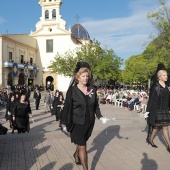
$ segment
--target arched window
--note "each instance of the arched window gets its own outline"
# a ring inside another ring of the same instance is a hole
[[[54,8],[52,11],[52,19],[56,19],[56,10]]]
[[[47,9],[45,12],[45,19],[49,19],[49,11]]]

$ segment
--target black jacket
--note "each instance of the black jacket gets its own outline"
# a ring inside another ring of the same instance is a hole
[[[77,86],[77,85],[70,87],[67,92],[66,98],[63,111],[62,114],[62,124],[68,125],[69,123],[82,124],[82,126],[85,122],[85,116],[87,109],[87,107],[90,113],[90,121],[95,121],[95,114],[98,119],[102,117],[99,106],[97,96],[96,90],[98,90],[93,86],[89,86],[88,88],[89,90],[93,89],[91,96],[90,97],[89,95],[88,104],[87,106],[84,98],[81,93]]]
[[[39,91],[39,96],[35,90],[34,94],[34,98],[37,102],[38,101],[41,99],[41,93]]]
[[[147,120],[148,124],[153,125],[155,124],[156,115],[158,108],[159,104],[158,100],[159,102],[160,88],[160,84],[158,83],[156,83],[152,88],[150,92],[149,99],[147,106],[147,107],[146,111],[149,112],[149,115]],[[170,100],[169,101],[169,107],[170,105]],[[167,86],[166,88],[168,88]],[[170,97],[168,98],[170,99]]]

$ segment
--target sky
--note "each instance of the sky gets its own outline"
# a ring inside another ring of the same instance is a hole
[[[102,48],[107,49],[113,49],[116,55],[124,59],[124,61],[133,55],[137,55],[142,53],[148,43],[152,41],[151,36],[153,34],[157,34],[156,30],[151,23],[147,17],[147,12],[152,12],[156,10],[160,7],[159,0],[95,0],[62,0],[61,13],[62,18],[67,22],[66,28],[67,30],[77,22],[77,16],[79,16],[78,21],[88,32],[92,40],[98,40],[101,44]],[[38,4],[39,0],[3,0],[0,5],[0,34],[30,34],[31,30],[35,31],[35,26],[41,16],[41,8]]]

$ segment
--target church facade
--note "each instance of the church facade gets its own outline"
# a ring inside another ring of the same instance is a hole
[[[88,33],[83,27],[83,26],[77,23],[67,30],[66,27],[66,21],[63,20],[60,12],[62,1],[60,0],[40,0],[39,5],[41,6],[42,14],[39,21],[36,24],[36,31],[31,31],[30,35],[22,34],[12,34],[0,35],[0,50],[1,56],[0,65],[0,82],[1,86],[5,86],[9,85],[12,86],[18,84],[26,84],[30,85],[33,84],[42,85],[46,86],[53,85],[53,90],[59,89],[61,91],[66,91],[68,87],[70,79],[69,77],[65,77],[52,72],[48,67],[54,59],[54,57],[58,54],[62,55],[69,50],[73,50],[80,47],[85,44],[87,44],[91,41]]]

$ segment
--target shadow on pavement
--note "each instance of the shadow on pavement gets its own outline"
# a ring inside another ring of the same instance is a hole
[[[50,158],[49,160],[50,155],[55,155],[56,153],[51,154],[53,151],[47,138],[45,137],[43,133],[41,134],[37,132],[38,133],[32,133],[31,135],[31,131],[36,131],[36,129],[43,129],[45,133],[44,127],[45,128],[49,124],[52,122],[48,122],[43,124],[42,124],[35,127],[31,128],[30,133],[18,134],[10,135],[9,133],[6,135],[0,136],[0,168],[1,170],[10,169],[16,170],[20,169],[24,170],[39,169],[43,170],[47,169],[49,170],[53,169],[53,168],[57,162],[56,161],[50,162]],[[55,158],[52,159],[55,160]]]
[[[125,137],[120,136],[119,132],[120,130],[120,125],[112,125],[114,126],[110,126],[105,129],[100,133],[96,136],[92,143],[93,147],[88,150],[88,153],[95,151],[96,151],[96,152],[92,161],[92,165],[91,169],[95,169],[98,161],[100,158],[103,151],[105,147],[113,138],[117,137],[119,139],[124,139],[128,140],[128,137],[124,138]]]
[[[151,159],[149,159],[147,154],[145,153],[143,153],[144,158],[141,160],[142,167],[141,170],[144,170],[151,169],[151,166],[153,170],[157,170],[158,168],[158,166],[155,160]]]
[[[65,170],[70,169],[68,170],[73,170],[73,164],[72,163],[68,163],[68,164],[62,166],[59,170]]]

